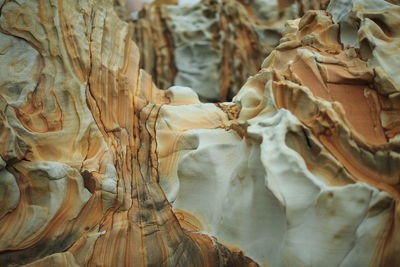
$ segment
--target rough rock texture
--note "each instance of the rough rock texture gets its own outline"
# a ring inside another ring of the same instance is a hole
[[[0,126],[1,185],[0,198],[0,266],[15,266],[25,264],[31,266],[257,266],[240,252],[227,249],[212,237],[182,229],[158,183],[159,178],[155,134],[155,122],[162,104],[169,101],[164,92],[156,89],[149,76],[139,68],[139,51],[131,39],[133,28],[118,18],[113,9],[112,1],[58,1],[54,0],[28,1],[2,1],[0,20],[0,53],[1,69]]]
[[[298,11],[299,16],[303,16],[307,10],[322,10],[326,9],[330,1],[331,0],[277,0],[279,9],[281,10],[288,7],[293,4],[296,4]]]
[[[134,39],[141,51],[141,67],[151,74],[158,88],[167,88],[173,85],[186,86],[193,88],[203,101],[212,102],[232,100],[249,76],[257,73],[263,60],[279,43],[285,23],[289,19],[293,19],[303,15],[309,9],[326,9],[329,0],[237,0],[204,0],[197,4],[187,5],[162,5],[157,0],[143,9],[138,20],[134,21],[135,29]]]
[[[140,52],[132,39],[138,28],[117,17],[112,0],[63,1],[57,0],[0,0],[0,211],[0,266],[302,266],[378,266],[391,267],[400,265],[400,184],[400,91],[398,74],[400,7],[381,1],[331,1],[328,8],[331,14],[321,11],[309,11],[300,19],[288,21],[279,44],[264,61],[257,73],[246,81],[232,102],[202,104],[192,88],[177,86],[161,91],[154,85],[150,75],[139,68]],[[177,9],[173,21],[162,21],[160,14],[149,13],[152,28],[162,30],[162,23],[185,27]],[[160,56],[144,58],[144,64],[156,58],[161,72],[178,65],[167,57],[175,54],[160,52]],[[175,41],[178,37],[169,32],[160,42]],[[225,14],[224,8],[214,3],[218,15]],[[241,18],[241,13],[233,13],[229,19]],[[198,7],[188,7],[187,11],[200,12]],[[347,46],[352,39],[360,48]],[[174,7],[159,7],[157,13]],[[351,28],[341,27],[343,21],[350,24]],[[203,20],[201,26],[215,20]],[[155,44],[166,49],[172,46]]]
[[[374,46],[370,54],[363,56],[363,49],[343,48],[339,38],[339,25],[333,23],[330,15],[322,11],[309,11],[301,20],[289,21],[279,45],[263,63],[261,71],[249,79],[231,103],[181,106],[163,106],[160,111],[157,132],[160,178],[160,183],[174,207],[183,227],[209,233],[224,243],[241,248],[253,259],[263,266],[394,266],[400,265],[399,250],[399,188],[400,166],[399,143],[399,87],[392,69],[385,70],[385,65],[393,65],[399,62],[382,59],[383,50],[395,57],[400,53],[400,47],[395,45],[398,35],[391,25],[399,24],[400,7],[382,5],[378,2],[375,10],[365,9],[360,5],[351,12],[359,19],[358,37],[361,42],[379,42],[382,47]],[[378,23],[367,22],[366,13],[381,17]]]
[[[276,0],[239,1],[233,0],[224,0],[222,1],[204,1],[196,5],[162,6],[149,6],[142,11],[139,20],[134,22],[135,28],[134,40],[140,48],[143,68],[152,75],[157,85],[161,88],[166,88],[173,85],[188,86],[194,89],[199,95],[201,100],[213,102],[231,100],[249,76],[257,73],[263,60],[273,48],[278,44],[285,21],[296,17],[295,5],[279,12]]]

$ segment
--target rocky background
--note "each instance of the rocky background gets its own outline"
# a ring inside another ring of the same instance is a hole
[[[159,88],[167,88],[173,85],[187,86],[196,91],[202,101],[213,102],[232,100],[249,76],[257,73],[263,60],[279,43],[286,21],[301,16],[309,9],[325,9],[328,1],[291,1],[261,0],[247,1],[226,0],[220,1],[206,0],[199,3],[190,5],[163,5],[158,2],[145,6],[139,15],[139,19],[134,21],[135,29],[134,40],[141,50],[141,67],[153,76],[154,81]]]
[[[207,1],[194,5],[165,5],[160,1],[145,5],[137,20],[131,20],[124,1],[100,0],[0,0],[0,266],[309,266],[396,266],[400,264],[400,184],[400,8],[397,1],[370,0],[332,1]]]

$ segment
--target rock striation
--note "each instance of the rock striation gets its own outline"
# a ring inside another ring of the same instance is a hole
[[[138,20],[134,22],[135,28],[134,40],[140,48],[142,61],[141,66],[154,77],[155,82],[159,88],[167,88],[173,85],[186,86],[193,88],[199,96],[202,101],[213,102],[231,100],[249,76],[257,73],[262,61],[274,47],[278,44],[285,21],[297,17],[295,5],[291,5],[280,12],[276,1],[265,0],[249,1],[222,0],[224,1],[206,1],[193,5],[153,5],[145,7]]]
[[[364,48],[344,47],[340,39],[340,26],[332,21],[332,16],[324,11],[309,11],[300,19],[289,21],[279,45],[265,60],[260,71],[248,80],[231,103],[172,107],[162,106],[157,130],[160,162],[160,183],[177,213],[183,227],[212,234],[224,243],[241,248],[253,259],[263,266],[396,266],[400,261],[397,255],[399,239],[397,224],[399,216],[398,209],[400,163],[397,124],[399,109],[397,97],[399,89],[392,72],[396,68],[385,68],[385,64],[397,64],[396,60],[381,65],[377,63],[383,51],[397,55],[399,46],[395,46],[398,36],[391,27],[400,21],[397,17],[400,12],[399,7],[377,2],[366,2],[365,7],[360,3],[350,8],[350,13],[358,23],[358,42],[368,42],[373,49],[365,56]],[[365,14],[373,14],[381,19],[368,21]],[[334,5],[344,4],[332,1],[330,7],[334,15]],[[375,4],[375,9],[367,8],[370,3]],[[202,106],[201,112],[190,113]],[[379,41],[382,47],[372,44]],[[188,118],[197,117],[195,122]],[[385,38],[383,28],[388,33]],[[174,140],[170,144],[164,140]]]
[[[134,20],[135,29],[134,40],[140,48],[142,60],[140,66],[153,76],[154,81],[159,88],[167,88],[173,85],[186,86],[193,88],[203,102],[214,102],[232,100],[249,76],[256,74],[263,60],[279,43],[286,21],[303,15],[309,9],[325,9],[330,1],[324,0],[313,1],[307,0],[298,1],[278,0],[204,0],[199,3],[188,5],[162,5],[163,1],[156,1],[147,6],[142,10],[138,20]]]
[[[239,251],[233,251],[220,244],[212,237],[182,229],[158,182],[159,178],[155,134],[155,122],[162,104],[169,102],[167,95],[155,87],[149,75],[139,69],[139,50],[131,40],[133,27],[120,20],[114,12],[112,1],[80,1],[68,2],[48,0],[39,1],[2,1],[0,20],[1,95],[0,100],[1,166],[0,266],[131,266],[257,266]]]
[[[112,0],[61,1],[57,0],[0,0],[0,210],[0,266],[355,266],[396,266],[400,264],[399,192],[400,164],[400,81],[397,73],[400,50],[400,6],[379,0],[314,2],[309,8],[304,1],[279,1],[276,9],[301,6],[304,17],[287,21],[284,30],[261,39],[257,27],[265,33],[269,24],[251,12],[258,1],[240,3],[211,1],[191,6],[152,6],[144,9],[141,19],[134,24],[119,19]],[[270,43],[267,59],[261,54],[264,41]],[[232,97],[232,102],[204,103],[200,100],[225,100]],[[160,91],[142,65],[165,90]],[[181,85],[193,85],[195,76],[200,76],[195,89]],[[307,10],[327,6],[327,10]],[[208,83],[198,82],[209,77]]]

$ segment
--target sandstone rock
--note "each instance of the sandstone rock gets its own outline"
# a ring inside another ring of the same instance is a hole
[[[134,40],[139,45],[142,60],[141,66],[152,75],[158,88],[166,88],[172,85],[189,86],[199,94],[201,101],[212,102],[231,100],[250,75],[256,74],[264,58],[278,45],[286,21],[303,15],[309,9],[325,9],[330,1],[324,0],[313,1],[307,0],[298,1],[266,0],[204,0],[199,3],[192,4],[200,1],[188,1],[192,5],[161,5],[156,1],[146,7],[141,13],[138,20],[134,22],[135,28]]]
[[[28,265],[33,266],[157,266],[163,264],[170,266],[257,266],[239,251],[229,250],[210,236],[182,230],[158,183],[158,168],[154,127],[161,104],[169,102],[168,97],[154,86],[149,75],[139,69],[139,52],[132,40],[133,27],[120,20],[114,12],[112,1],[8,1],[2,4],[0,17],[1,105],[1,171],[0,266]]]
[[[162,107],[157,131],[159,146],[161,185],[177,213],[183,227],[209,233],[225,243],[242,249],[262,266],[393,266],[400,262],[397,255],[399,234],[395,226],[398,220],[399,180],[400,169],[396,128],[399,111],[395,96],[382,91],[383,84],[400,88],[390,82],[394,77],[387,72],[377,84],[377,71],[353,48],[343,48],[339,37],[339,25],[333,23],[329,14],[321,11],[309,11],[301,20],[289,21],[280,44],[263,63],[261,71],[247,81],[232,102],[219,111],[203,105],[202,111],[188,117],[199,117],[206,113],[210,121],[200,120],[193,122],[178,114],[188,114],[190,110],[197,110],[199,106]],[[387,12],[391,22],[396,23],[398,11],[394,8]],[[237,117],[226,110],[233,105],[241,109]],[[173,139],[169,145],[165,139]]]
[[[92,1],[20,0],[0,2],[0,244],[0,266],[340,266],[396,266],[400,264],[399,195],[400,160],[399,149],[399,84],[397,71],[399,7],[378,1],[331,2],[327,12],[304,9],[302,19],[288,20],[279,42],[270,46],[269,56],[265,60],[258,51],[264,44],[254,27],[270,27],[268,19],[257,7],[257,1],[240,3],[211,1],[195,6],[154,6],[144,10],[144,18],[135,25],[121,20],[114,8],[118,4],[111,0]],[[184,86],[194,84],[194,78],[183,79],[185,71],[192,69],[210,83],[192,89]],[[183,84],[159,90],[150,75],[140,68],[140,54],[145,68],[167,87],[179,76]],[[201,99],[215,100],[233,97],[232,102],[202,103]],[[243,69],[237,72],[232,50],[236,52]],[[326,1],[308,2],[324,9]],[[307,2],[279,1],[282,6]],[[343,26],[343,20],[352,24],[350,31]],[[207,95],[212,87],[218,97]],[[132,39],[136,39],[142,48],[141,53]],[[217,66],[202,65],[206,59]],[[217,56],[209,57],[212,50]]]
[[[142,67],[153,76],[157,85],[161,88],[166,88],[172,85],[188,86],[194,89],[199,95],[201,100],[211,102],[231,100],[249,76],[256,74],[263,60],[274,47],[278,44],[285,21],[296,17],[296,10],[294,6],[288,8],[280,12],[276,1],[267,0],[243,1],[224,0],[222,1],[204,1],[196,5],[162,6],[149,6],[143,10],[140,17],[135,23],[135,30],[134,39],[141,49]]]

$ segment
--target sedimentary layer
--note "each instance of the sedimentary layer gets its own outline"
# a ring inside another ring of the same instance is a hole
[[[263,60],[274,47],[278,44],[285,21],[297,17],[295,5],[290,5],[279,11],[277,1],[241,1],[225,0],[223,1],[206,1],[193,5],[153,5],[145,7],[141,12],[138,20],[134,22],[135,28],[134,40],[140,48],[142,61],[141,66],[154,77],[155,82],[159,88],[166,88],[174,85],[190,87],[198,93],[202,101],[213,102],[231,100],[249,76],[257,73]]]
[[[249,11],[251,4],[216,1],[190,7],[158,6],[143,10],[147,18],[134,25],[124,21],[115,13],[113,1],[73,1],[38,0],[34,1],[0,1],[0,213],[0,266],[325,266],[396,266],[400,264],[399,199],[400,158],[399,151],[399,81],[397,75],[399,48],[399,6],[382,1],[330,1],[327,12],[304,9],[302,18],[287,21],[280,40],[271,45],[267,58],[251,51],[262,45],[253,24],[264,23],[261,18]],[[233,98],[231,102],[202,103],[209,90],[208,84],[194,88],[180,86],[158,89],[149,73],[139,67],[141,59],[157,81],[167,84],[192,67],[203,77],[211,77],[217,97],[212,100]],[[198,45],[186,41],[185,36],[207,40],[203,48],[208,51],[212,39],[222,54],[222,63],[212,70],[209,64],[202,69],[186,50],[197,51]],[[282,11],[293,4],[307,1],[278,1]],[[235,72],[235,58],[242,63],[243,71]],[[140,52],[134,40],[149,48]],[[198,24],[188,24],[186,18],[199,20]],[[326,8],[326,2],[318,0],[318,8]],[[226,39],[214,35],[227,31]],[[176,32],[159,32],[169,28]]]
[[[155,87],[149,75],[139,69],[139,50],[132,40],[133,28],[118,18],[113,9],[112,1],[79,1],[69,2],[45,0],[41,1],[2,1],[0,23],[1,95],[0,99],[1,151],[0,266],[9,266],[133,266],[257,266],[240,251],[233,251],[220,244],[211,236],[183,230],[158,183],[159,178],[155,134],[155,122],[162,104],[170,102],[166,94]]]
[[[352,16],[357,21],[358,42],[378,42],[375,36],[380,36],[379,46],[371,45],[372,51],[367,55],[360,49],[343,45],[340,36],[340,26],[332,21],[332,15],[323,11],[309,11],[300,19],[289,21],[279,45],[265,60],[260,71],[246,82],[232,102],[215,105],[163,106],[160,112],[157,134],[159,156],[160,183],[174,207],[183,227],[209,233],[225,243],[242,249],[262,266],[394,266],[400,262],[398,256],[399,185],[400,163],[397,124],[399,110],[397,85],[391,68],[385,70],[386,64],[396,64],[397,60],[378,65],[383,51],[397,55],[399,51],[393,44],[399,40],[395,30],[387,31],[398,22],[399,7],[391,5],[375,3],[375,9],[368,8],[369,3],[364,7],[360,2],[353,7],[349,3]],[[379,17],[379,21],[373,22],[366,15]],[[335,5],[341,4],[332,1],[331,11]],[[192,121],[191,117],[202,118]],[[388,37],[383,36],[385,28]]]

